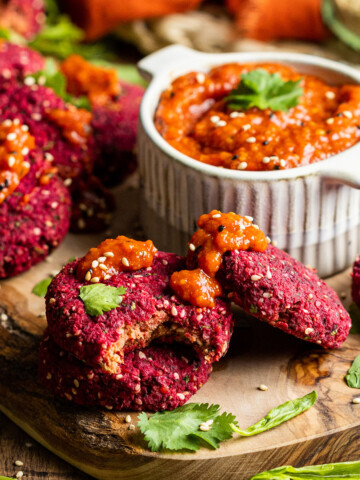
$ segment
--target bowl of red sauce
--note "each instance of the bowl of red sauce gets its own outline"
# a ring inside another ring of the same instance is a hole
[[[342,270],[351,264],[360,249],[360,106],[360,72],[349,66],[319,57],[288,52],[207,54],[176,45],[162,49],[140,61],[139,70],[150,82],[141,104],[138,141],[138,153],[141,182],[141,215],[145,231],[161,249],[176,250],[180,255],[194,229],[194,222],[205,211],[216,209],[251,216],[276,245],[304,263],[316,268],[321,276],[327,276]]]

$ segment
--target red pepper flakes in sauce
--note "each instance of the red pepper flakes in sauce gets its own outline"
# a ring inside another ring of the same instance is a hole
[[[17,188],[21,180],[30,170],[30,164],[26,159],[29,151],[35,147],[35,140],[33,136],[29,134],[27,125],[21,125],[18,120],[5,120],[0,126],[0,204]]]
[[[209,214],[201,215],[197,223],[199,229],[192,237],[189,246],[188,258],[192,256],[193,252],[197,251],[197,264],[199,268],[194,270],[184,270],[180,272],[176,272],[171,276],[170,285],[177,295],[195,305],[202,307],[214,307],[216,297],[223,293],[220,285],[215,278],[216,274],[220,267],[223,254],[228,251],[237,250],[252,250],[262,252],[267,248],[268,239],[258,226],[252,224],[252,219],[230,212],[225,214],[213,209]]]
[[[316,76],[301,74],[284,65],[274,64],[227,64],[213,69],[207,74],[192,72],[175,79],[167,90],[162,93],[155,115],[155,125],[158,131],[170,145],[181,152],[201,162],[220,167],[238,170],[262,171],[294,168],[323,160],[352,146],[360,140],[360,85],[331,86]],[[255,107],[242,111],[234,111],[228,108],[224,99],[239,83],[241,74],[260,68],[272,73],[278,73],[285,81],[302,79],[303,94],[298,105],[287,112],[281,111],[261,110]]]
[[[157,250],[152,241],[148,240],[144,242],[131,239],[125,236],[119,236],[115,239],[108,239],[100,243],[98,247],[90,249],[88,253],[84,256],[78,265],[77,270],[77,276],[80,281],[87,281],[93,283],[98,283],[109,278],[114,275],[124,271],[134,271],[152,266],[153,260]]]

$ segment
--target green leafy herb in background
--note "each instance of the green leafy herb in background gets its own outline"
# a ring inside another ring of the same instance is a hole
[[[34,78],[36,83],[46,86],[50,88],[59,96],[64,99],[65,102],[70,103],[74,105],[79,108],[84,108],[91,111],[91,105],[87,97],[83,96],[76,97],[67,93],[66,88],[67,81],[65,76],[59,71],[56,62],[52,59],[47,57],[45,65],[45,69],[32,74],[27,76]]]
[[[234,415],[226,413],[220,414],[218,405],[190,403],[177,408],[173,411],[159,412],[149,416],[142,412],[138,417],[138,425],[152,451],[158,451],[163,449],[176,450],[187,450],[196,451],[203,445],[214,448],[218,448],[221,441],[231,438],[234,432],[242,436],[249,436],[261,433],[277,426],[309,409],[316,401],[317,395],[315,391],[296,400],[286,402],[270,411],[263,419],[245,430],[240,429]],[[210,429],[201,429],[201,424],[208,424]]]
[[[131,64],[127,64],[115,63],[100,59],[95,59],[91,60],[92,65],[93,64],[101,67],[115,69],[119,78],[124,81],[133,84],[137,84],[143,86],[147,86],[148,84],[140,75],[137,69],[136,65]]]
[[[286,111],[299,104],[299,97],[304,93],[300,85],[301,79],[294,81],[285,81],[276,73],[270,73],[262,69],[257,69],[241,75],[241,80],[238,86],[230,92],[230,93],[225,99],[229,108],[236,110],[246,110],[252,107],[256,107],[263,110],[269,108],[275,111],[279,110]]]
[[[345,375],[345,379],[349,387],[354,388],[360,388],[360,355],[358,355],[353,362],[346,376]]]
[[[283,466],[264,472],[257,474],[250,479],[253,480],[305,480],[328,479],[340,479],[342,478],[347,479],[360,480],[360,461],[353,462],[348,462],[327,464],[310,466],[295,468],[291,466]]]
[[[353,302],[354,303],[351,303],[348,309],[348,312],[351,318],[352,322],[352,327],[350,331],[351,334],[356,334],[360,333],[360,310],[358,306]]]
[[[86,312],[88,315],[95,316],[101,315],[105,312],[109,311],[118,307],[122,300],[121,296],[126,293],[126,288],[122,287],[117,288],[100,283],[96,284],[83,286],[80,289],[80,297],[84,303]]]
[[[32,293],[38,296],[39,297],[45,297],[49,286],[52,280],[53,276],[51,276],[42,280],[35,285],[32,290]]]

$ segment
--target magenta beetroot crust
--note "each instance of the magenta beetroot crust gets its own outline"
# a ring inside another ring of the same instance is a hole
[[[352,296],[353,300],[357,305],[360,309],[360,256],[359,256],[354,263],[353,267],[352,280]]]
[[[136,158],[134,154],[134,150],[136,141],[137,125],[140,104],[144,91],[142,87],[121,82],[121,93],[117,99],[109,105],[106,106],[94,107],[92,123],[95,147],[95,172],[106,184],[111,185],[118,183],[135,170],[136,166]]]
[[[15,14],[18,18],[18,21],[11,24],[12,29],[27,39],[30,40],[37,34],[45,23],[45,6],[43,0],[8,0],[7,4],[4,8],[0,17],[0,27],[7,28],[9,27],[7,19]]]
[[[0,43],[0,75],[5,81],[15,79],[22,80],[27,75],[43,69],[45,65],[45,61],[41,54],[27,47],[6,42]]]
[[[52,176],[48,185],[41,185],[39,179],[45,168],[49,168],[49,164],[43,160],[42,153],[34,149],[29,155],[27,159],[31,164],[30,171],[21,181],[17,189],[0,204],[0,278],[12,276],[22,272],[44,259],[53,249],[57,247],[65,236],[69,228],[71,200],[67,189],[57,176]]]
[[[124,333],[118,331],[123,328],[132,329],[139,326],[144,330],[154,316],[161,316],[161,322],[173,323],[180,331],[169,336],[168,340],[179,340],[178,336],[183,335],[187,341],[202,353],[209,362],[218,360],[227,350],[232,330],[232,316],[229,306],[221,300],[217,301],[215,308],[198,308],[183,302],[175,296],[169,286],[169,278],[172,272],[184,267],[184,259],[174,254],[158,252],[154,259],[152,267],[133,272],[125,272],[112,276],[105,284],[118,287],[125,286],[127,290],[119,307],[94,318],[86,314],[84,304],[79,296],[79,288],[89,282],[78,280],[74,273],[78,260],[69,264],[53,279],[46,296],[46,311],[50,334],[58,345],[90,365],[103,365],[103,360],[111,345],[115,344]],[[122,353],[137,348],[144,348],[149,341],[149,337],[145,340],[140,334],[126,344]]]
[[[148,411],[171,410],[183,404],[207,381],[212,370],[211,364],[206,363],[203,358],[198,358],[192,349],[183,345],[174,345],[158,344],[149,346],[141,350],[135,350],[126,354],[125,359],[118,374],[105,373],[101,369],[88,366],[57,346],[46,331],[40,347],[39,358],[39,377],[44,386],[51,390],[54,394],[81,405],[92,406],[102,406],[108,409],[125,410],[144,410]]]
[[[339,348],[348,335],[351,324],[350,317],[342,305],[336,293],[312,271],[281,250],[269,245],[265,252],[235,251],[226,253],[223,258],[223,262],[218,274],[218,278],[224,290],[229,293],[231,299],[248,313],[265,322],[299,338],[318,344],[326,348]]]

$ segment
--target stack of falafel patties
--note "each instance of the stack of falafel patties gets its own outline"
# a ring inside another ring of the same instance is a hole
[[[171,253],[157,252],[151,267],[131,272],[120,272],[103,281],[107,285],[126,288],[118,307],[95,317],[88,315],[83,302],[79,296],[79,288],[90,283],[77,277],[76,270],[81,258],[67,265],[52,281],[46,297],[46,310],[48,326],[40,347],[39,362],[39,374],[41,382],[58,396],[82,405],[102,406],[108,409],[121,409],[155,411],[172,409],[183,404],[207,381],[212,370],[212,364],[226,353],[232,332],[232,314],[228,304],[217,298],[215,308],[199,308],[184,302],[174,294],[169,285],[171,273],[185,268],[185,259]]]

